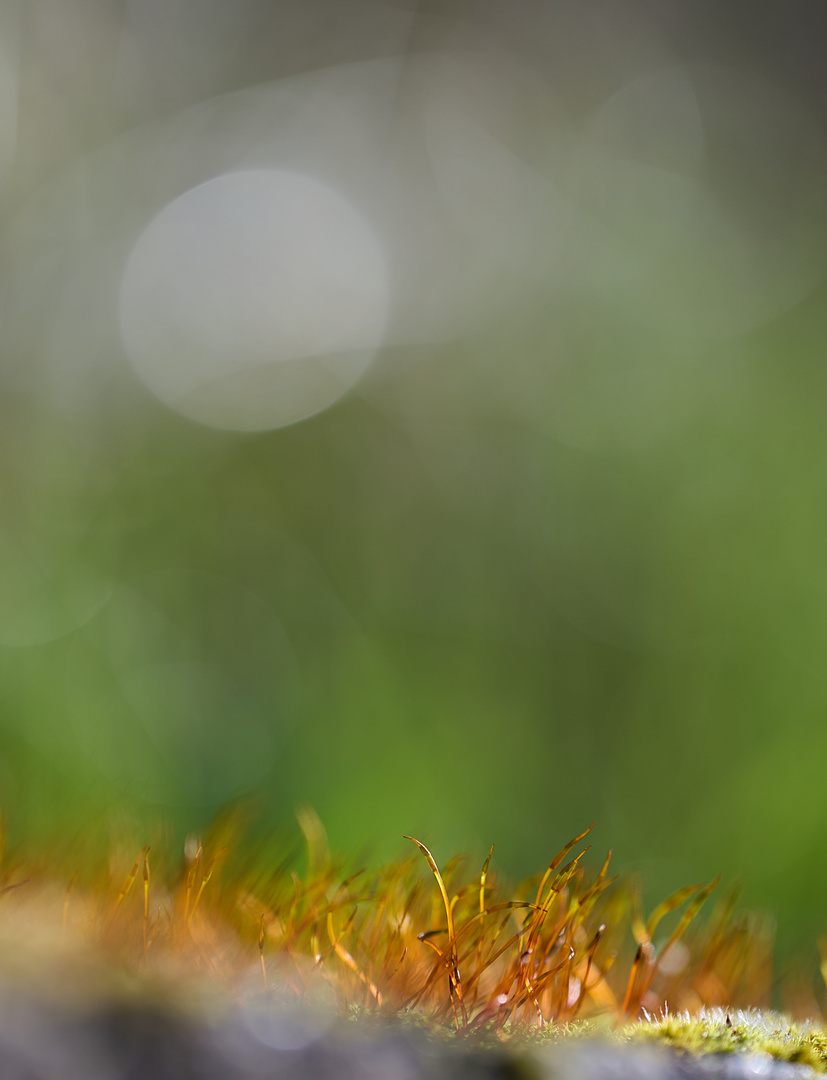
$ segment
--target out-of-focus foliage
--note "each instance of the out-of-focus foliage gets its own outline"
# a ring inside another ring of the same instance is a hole
[[[812,942],[825,925],[827,567],[825,561],[827,166],[822,5],[621,0],[395,0],[9,0],[0,13],[0,789],[13,836],[161,816],[182,839],[232,797],[255,789],[275,822],[305,799],[317,806],[338,847],[397,851],[406,832],[441,850],[501,844],[518,875],[544,857],[546,843],[597,817],[624,867],[639,866],[657,893],[722,872],[744,875],[748,902],[776,908],[784,949]]]
[[[46,984],[70,985],[78,997],[104,994],[126,975],[145,996],[177,989],[184,1000],[275,1004],[269,1023],[285,1025],[284,999],[296,1006],[323,1005],[330,1019],[359,1012],[504,1039],[591,1017],[619,1027],[644,1014],[709,1006],[765,1003],[769,992],[772,940],[760,922],[733,912],[733,895],[724,896],[700,930],[697,915],[718,883],[685,887],[658,905],[644,921],[636,884],[608,877],[609,856],[598,873],[584,870],[581,844],[590,829],[571,840],[549,863],[546,870],[511,890],[503,886],[488,854],[480,869],[469,869],[457,857],[440,869],[427,847],[410,836],[424,857],[358,869],[328,855],[324,830],[312,810],[299,815],[309,851],[304,872],[267,862],[237,834],[229,817],[219,820],[204,841],[192,834],[178,860],[167,850],[143,846],[135,859],[123,834],[109,851],[109,869],[84,862],[61,881],[78,850],[54,851],[38,865],[19,860],[0,874],[2,963],[0,973],[26,990]]]

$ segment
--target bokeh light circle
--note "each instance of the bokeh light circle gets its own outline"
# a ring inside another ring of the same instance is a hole
[[[357,209],[338,192],[310,176],[273,169],[257,169],[223,174],[192,188],[168,204],[143,231],[129,257],[120,288],[119,317],[121,336],[136,374],[157,398],[187,418],[217,428],[246,431],[266,430],[288,425],[327,408],[347,392],[366,370],[383,339],[389,304],[389,284],[385,256],[374,231]]]

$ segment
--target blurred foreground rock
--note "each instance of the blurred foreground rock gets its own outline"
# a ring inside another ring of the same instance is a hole
[[[5,1080],[241,1080],[270,1077],[285,1080],[658,1080],[805,1080],[816,1075],[812,1069],[764,1058],[717,1054],[695,1059],[648,1047],[630,1048],[577,1039],[534,1051],[500,1048],[484,1050],[450,1040],[437,1041],[419,1032],[357,1023],[327,1026],[306,1015],[278,1008],[246,1007],[212,1020],[154,1003],[123,1001],[80,1005],[38,998],[7,990],[0,997],[0,1076]]]

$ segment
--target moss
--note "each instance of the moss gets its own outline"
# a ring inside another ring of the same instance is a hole
[[[757,1052],[827,1070],[827,1034],[811,1025],[796,1025],[773,1013],[697,1010],[703,1002],[761,1002],[769,990],[771,941],[762,922],[737,914],[732,889],[717,900],[705,922],[699,914],[718,881],[687,886],[644,914],[637,884],[608,876],[608,856],[595,874],[581,865],[586,849],[574,853],[591,829],[571,839],[535,877],[514,887],[497,880],[491,854],[468,870],[456,859],[440,865],[422,843],[411,859],[358,873],[328,854],[324,830],[312,811],[299,818],[309,853],[302,874],[255,848],[251,859],[242,826],[225,818],[203,839],[189,840],[182,861],[156,844],[139,843],[121,843],[110,855],[108,876],[63,852],[34,860],[20,854],[0,865],[0,972],[19,980],[39,971],[53,984],[58,970],[76,987],[85,965],[148,985],[152,979],[179,987],[201,987],[236,1000],[261,999],[276,1009],[282,993],[312,1005],[318,1000],[368,1032],[376,1022],[423,1030],[430,1037],[488,1045],[548,1045],[571,1040],[655,1041],[688,1053]],[[663,1014],[661,1019],[629,1024],[639,1014]],[[690,1011],[667,1014],[666,1003]]]
[[[622,1031],[622,1038],[630,1042],[646,1042],[667,1045],[681,1052],[697,1055],[711,1053],[762,1054],[780,1060],[807,1065],[821,1073],[827,1073],[827,1030],[811,1023],[796,1023],[781,1014],[754,1009],[727,1011],[719,1008],[703,1009],[695,1017],[686,1013],[664,1016],[657,1020],[645,1020],[629,1026]]]

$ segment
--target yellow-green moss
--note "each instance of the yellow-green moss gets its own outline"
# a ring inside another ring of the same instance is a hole
[[[644,1020],[623,1029],[622,1036],[629,1041],[665,1044],[683,1052],[694,1054],[717,1053],[745,1053],[766,1054],[776,1059],[807,1065],[821,1073],[827,1073],[827,1031],[813,1024],[793,1022],[777,1013],[754,1010],[735,1010],[731,1012],[717,1009],[704,1009],[695,1017],[686,1014],[666,1015],[660,1019]]]

